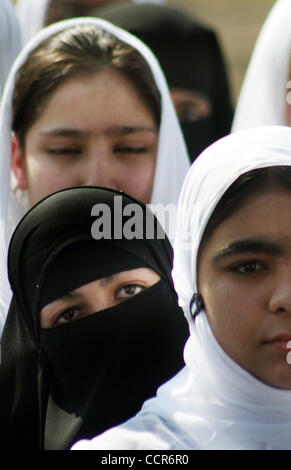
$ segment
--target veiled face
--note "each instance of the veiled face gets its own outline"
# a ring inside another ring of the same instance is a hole
[[[203,248],[198,268],[198,289],[204,301],[206,314],[216,339],[228,355],[241,366],[257,378],[273,387],[291,389],[291,366],[288,362],[291,340],[291,192],[280,190],[271,192],[264,192],[249,198],[245,204],[216,228]]]
[[[196,91],[183,88],[171,88],[171,95],[179,120],[181,124],[190,122],[194,122],[208,117],[212,114],[212,104],[209,98],[205,94]]]
[[[75,321],[94,313],[117,305],[135,296],[156,283],[160,280],[160,276],[156,272],[149,268],[137,268],[115,274],[89,283],[65,294],[65,295],[43,307],[40,313],[40,326],[43,328],[52,328],[60,326],[67,323]]]

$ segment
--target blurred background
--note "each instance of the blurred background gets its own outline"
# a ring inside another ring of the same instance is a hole
[[[232,89],[233,104],[235,104],[252,51],[257,37],[263,23],[276,0],[163,0],[166,4],[179,7],[193,14],[217,31],[223,49],[228,69],[230,82]],[[13,0],[15,4],[19,0]]]
[[[276,0],[167,0],[166,3],[173,6],[178,6],[190,12],[214,28],[218,35],[225,54],[225,59],[228,67],[230,83],[232,88],[233,102],[235,104],[249,60],[251,54],[257,37],[263,23],[267,15],[274,4]]]

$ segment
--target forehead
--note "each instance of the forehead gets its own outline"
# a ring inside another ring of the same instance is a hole
[[[32,128],[54,123],[55,128],[59,125],[63,124],[64,120],[71,126],[80,126],[80,121],[84,129],[93,125],[99,128],[103,125],[112,125],[121,120],[129,125],[135,125],[142,124],[146,120],[149,124],[154,125],[154,117],[152,111],[145,103],[132,83],[120,72],[113,70],[105,70],[92,75],[78,76],[70,78],[58,86],[47,99],[37,117],[35,124]]]
[[[277,190],[265,191],[251,195],[238,209],[221,223],[213,232],[208,241],[213,245],[226,244],[238,239],[257,236],[268,237],[281,241],[289,239],[291,235],[291,191],[278,189]]]

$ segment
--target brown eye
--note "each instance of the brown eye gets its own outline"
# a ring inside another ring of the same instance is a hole
[[[251,262],[247,263],[241,264],[232,268],[233,271],[238,273],[241,274],[249,274],[257,272],[262,270],[263,269],[264,269],[263,265],[260,263],[254,262]]]
[[[118,297],[121,298],[128,298],[137,295],[145,289],[144,287],[137,285],[131,284],[121,287],[118,291]]]
[[[115,153],[134,154],[140,154],[145,153],[147,152],[147,148],[143,146],[115,146],[114,151]]]
[[[69,308],[71,309],[68,309],[62,313],[55,319],[53,327],[54,326],[58,326],[62,324],[68,323],[76,320],[78,317],[79,312],[78,309],[74,308]]]
[[[178,116],[181,123],[193,122],[198,120],[202,118],[201,117],[197,109],[189,108],[184,108],[186,109],[182,109],[178,110]]]

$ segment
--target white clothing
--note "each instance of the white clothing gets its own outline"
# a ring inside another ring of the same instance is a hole
[[[291,92],[291,77],[290,73],[291,43],[291,5],[290,0],[278,0],[273,7],[266,20],[257,39],[248,67],[239,96],[232,126],[232,132],[248,128],[266,125],[287,125],[286,114],[287,94]]]
[[[216,205],[230,185],[242,174],[254,169],[282,165],[291,166],[291,129],[287,127],[267,126],[235,133],[216,142],[203,152],[191,167],[183,185],[179,201],[177,217],[177,236],[174,247],[174,263],[173,276],[180,303],[188,320],[191,333],[184,350],[185,368],[171,380],[159,388],[156,397],[146,402],[139,413],[129,421],[90,440],[81,440],[73,446],[72,450],[93,449],[113,450],[127,449],[146,450],[153,449],[176,450],[180,449],[220,450],[291,449],[291,391],[268,386],[254,377],[234,362],[220,347],[213,334],[204,311],[197,315],[194,322],[190,314],[189,306],[193,293],[197,291],[196,271],[198,250],[205,227]]]
[[[21,38],[19,22],[15,12],[12,0],[0,0],[0,99],[5,83],[5,82],[13,62],[21,48]]]
[[[11,169],[11,139],[12,101],[15,79],[18,71],[30,52],[45,39],[59,31],[78,24],[92,24],[109,32],[138,50],[143,56],[149,65],[161,97],[161,106],[162,110],[157,158],[151,202],[153,206],[160,204],[166,205],[171,204],[176,205],[182,184],[190,164],[183,136],[163,73],[156,59],[147,46],[134,36],[104,20],[93,18],[79,18],[56,23],[43,29],[28,42],[14,64],[7,81],[7,85],[3,97],[0,118],[0,186],[1,190],[0,205],[0,270],[1,274],[0,293],[0,335],[5,320],[11,296],[6,273],[6,263],[8,243],[15,227],[28,208],[27,196],[26,191],[17,190],[13,176],[10,186],[9,182]],[[174,235],[168,233],[169,237],[173,239]],[[163,220],[159,220],[163,226]]]

